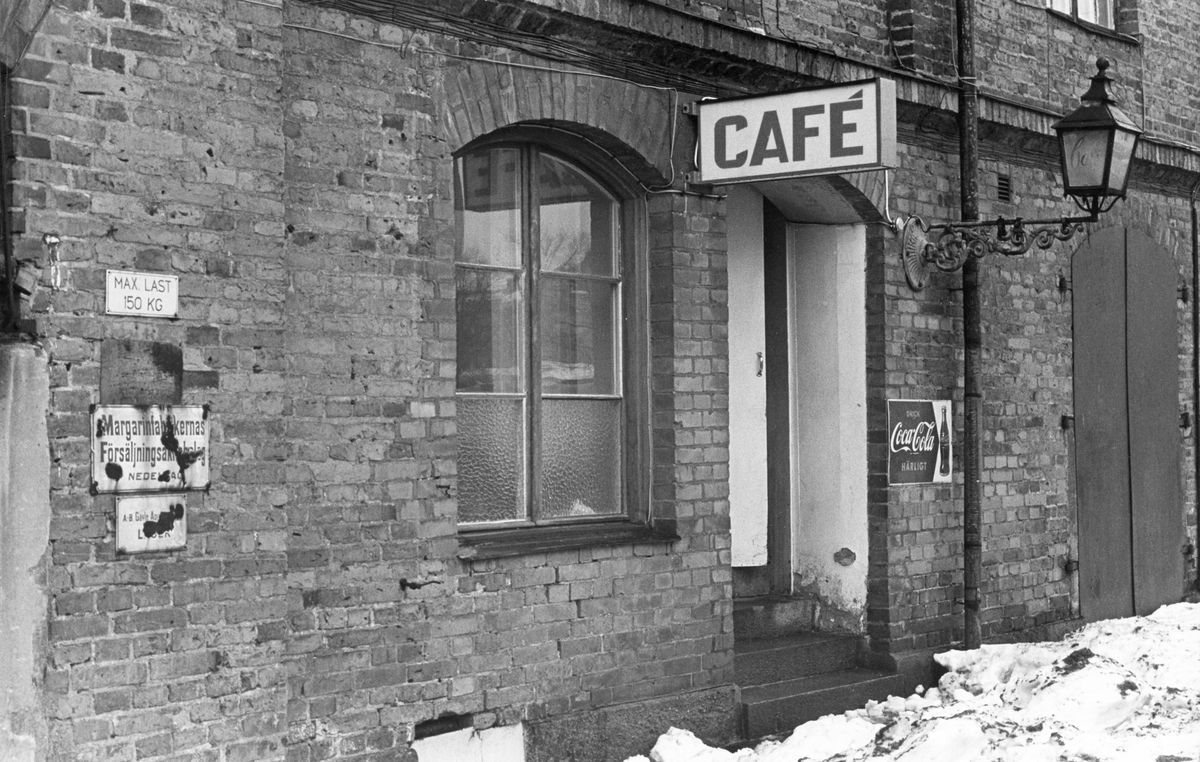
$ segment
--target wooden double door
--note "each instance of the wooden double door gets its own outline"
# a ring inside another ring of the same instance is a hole
[[[1073,256],[1074,389],[1080,612],[1088,620],[1148,614],[1162,604],[1179,601],[1183,586],[1183,520],[1180,460],[1179,355],[1176,267],[1169,253],[1143,234],[1121,228],[1110,228],[1093,233]]]

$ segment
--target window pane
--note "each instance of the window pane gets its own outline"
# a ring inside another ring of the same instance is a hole
[[[499,148],[476,152],[462,157],[457,163],[459,173],[456,179],[456,220],[461,248],[458,254],[458,262],[517,267],[521,265],[520,151],[513,149]]]
[[[459,437],[458,484],[458,514],[460,523],[525,519],[525,493],[524,489],[525,455],[524,399],[458,397],[457,402],[457,424]]]
[[[621,402],[616,400],[543,400],[541,516],[547,518],[619,514],[622,510],[620,494],[621,430]]]
[[[1049,0],[1048,5],[1053,9],[1068,14],[1072,13],[1072,0]]]
[[[515,393],[523,391],[524,302],[521,292],[518,274],[458,267],[456,273],[457,391]]]
[[[551,156],[540,155],[538,161],[538,177],[541,269],[545,271],[602,275],[614,275],[616,271],[616,256],[618,207],[614,199],[596,183],[569,165]]]
[[[575,279],[545,276],[542,281],[540,312],[543,394],[617,394],[617,285],[611,282],[589,279]]]

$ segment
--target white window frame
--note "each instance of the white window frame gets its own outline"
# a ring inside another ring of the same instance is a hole
[[[1116,0],[1047,0],[1047,8],[1065,14],[1075,19],[1109,29],[1116,29]]]

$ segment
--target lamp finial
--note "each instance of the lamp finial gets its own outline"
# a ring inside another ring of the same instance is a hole
[[[1108,93],[1108,83],[1114,80],[1107,73],[1110,63],[1107,58],[1101,57],[1096,60],[1097,72],[1091,79],[1091,86],[1081,97],[1081,101],[1087,102],[1116,104],[1116,100]]]

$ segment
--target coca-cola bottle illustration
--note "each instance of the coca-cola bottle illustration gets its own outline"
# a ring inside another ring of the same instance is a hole
[[[946,418],[946,413],[947,409],[945,405],[941,409],[941,420],[939,430],[939,462],[940,460],[939,472],[941,476],[947,476],[950,472],[950,443],[948,426]]]

